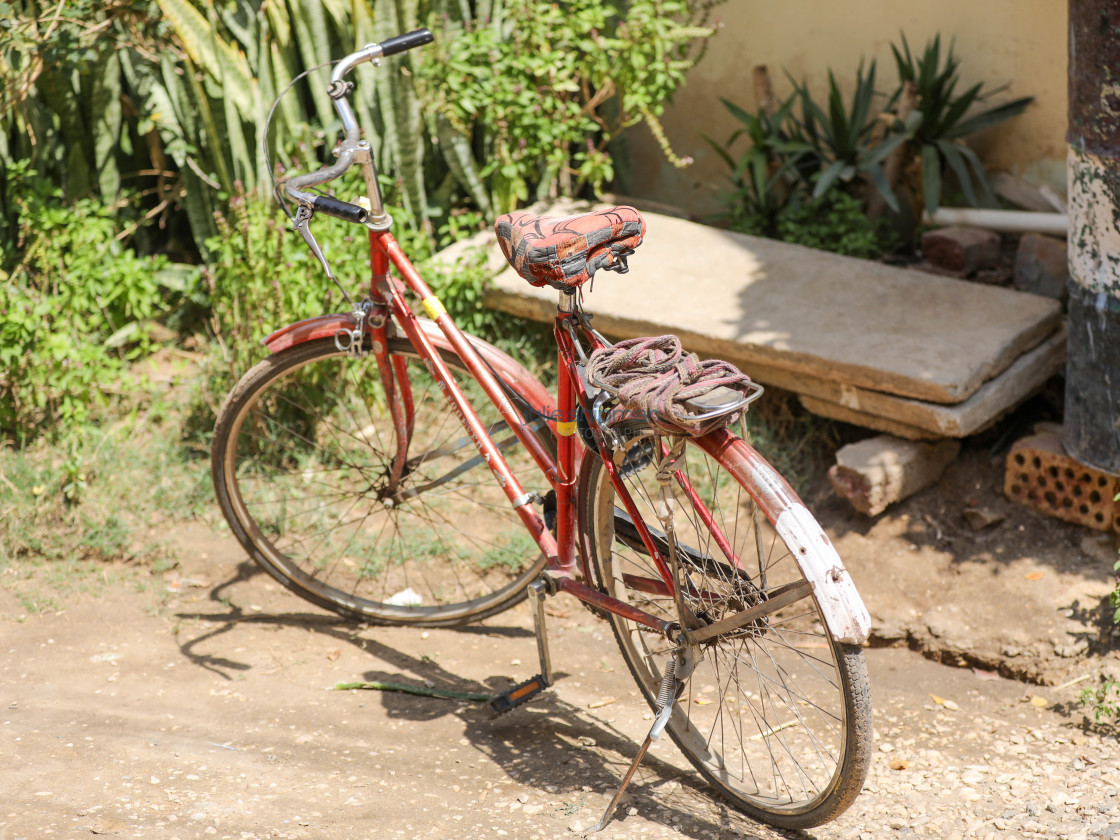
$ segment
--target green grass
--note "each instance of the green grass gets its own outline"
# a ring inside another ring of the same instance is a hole
[[[106,561],[127,563],[159,573],[174,565],[173,549],[161,543],[161,530],[170,523],[215,516],[206,457],[180,442],[178,410],[158,401],[99,427],[93,425],[73,429],[62,444],[39,440],[25,449],[0,448],[0,577],[31,612],[56,608],[58,596],[80,590],[88,578],[106,582]]]

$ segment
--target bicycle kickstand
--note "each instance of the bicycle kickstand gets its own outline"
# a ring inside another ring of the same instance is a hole
[[[546,634],[544,604],[546,598],[554,592],[553,586],[548,578],[543,575],[528,585],[529,594],[534,603],[533,617],[540,664],[540,673],[526,681],[513,686],[505,692],[490,701],[491,708],[497,714],[502,714],[528,701],[549,687],[552,683],[551,664]]]
[[[643,758],[653,742],[662,734],[671,716],[679,684],[676,674],[677,668],[677,654],[674,654],[666,664],[659,689],[658,696],[659,711],[649,732],[610,802],[598,822],[584,831],[585,835],[601,831],[611,820],[617,806]]]

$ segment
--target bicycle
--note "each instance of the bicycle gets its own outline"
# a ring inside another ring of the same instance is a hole
[[[654,361],[680,387],[704,364],[679,352],[672,337],[610,345],[581,307],[581,285],[599,270],[624,272],[645,231],[636,210],[621,207],[560,220],[517,213],[499,219],[498,234],[507,258],[527,281],[557,286],[558,393],[555,399],[522,365],[489,343],[460,331],[393,238],[371,155],[347,99],[354,85],[344,78],[354,68],[431,42],[431,32],[419,30],[359,49],[336,63],[328,89],[344,128],[336,164],[285,180],[276,194],[295,203],[294,225],[333,282],[338,284],[308,225],[316,211],[368,228],[371,273],[369,293],[352,309],[292,323],[265,339],[270,355],[241,378],[219,411],[212,448],[212,476],[221,508],[241,546],[274,578],[308,601],[362,623],[449,627],[486,618],[531,595],[541,672],[493,700],[497,713],[519,706],[552,684],[543,602],[560,592],[573,596],[610,624],[623,657],[656,719],[596,829],[606,824],[649,745],[664,729],[718,796],[753,818],[789,829],[819,825],[843,813],[862,788],[870,760],[871,703],[862,648],[870,620],[843,564],[823,531],[784,479],[731,427],[762,389],[727,367],[701,395],[654,393],[633,363]],[[337,178],[357,164],[368,192],[358,204],[307,191]],[[404,295],[414,294],[427,318],[417,317]]]

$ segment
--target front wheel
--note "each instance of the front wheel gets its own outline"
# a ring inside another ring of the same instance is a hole
[[[526,587],[546,562],[437,384],[407,341],[391,340],[389,350],[395,367],[406,371],[414,403],[414,426],[400,483],[391,488],[389,477],[398,441],[374,357],[354,358],[336,348],[332,338],[296,345],[260,362],[236,385],[219,413],[212,449],[212,475],[219,504],[236,537],[254,560],[285,586],[309,601],[361,622],[443,626],[467,623],[504,610],[525,596]],[[441,356],[514,472],[523,481],[545,481],[531,456],[455,354],[444,350]],[[532,431],[548,446],[551,437],[547,425],[538,419]]]
[[[667,730],[684,755],[721,796],[751,817],[783,828],[800,829],[822,824],[841,814],[859,794],[868,770],[871,746],[871,704],[866,668],[860,646],[838,643],[830,637],[818,606],[788,546],[761,513],[753,498],[774,490],[751,486],[758,472],[745,470],[743,453],[764,464],[745,442],[737,439],[713,455],[690,439],[672,481],[675,540],[683,603],[695,626],[708,626],[741,613],[774,597],[793,602],[692,648],[693,669],[678,695]],[[600,458],[587,457],[580,474],[579,511],[581,545],[602,591],[662,619],[677,622],[679,613],[670,589],[664,584],[630,514],[620,502]],[[611,623],[625,661],[650,705],[655,709],[658,687],[671,647],[664,637],[611,614]],[[629,458],[619,467],[626,487],[658,550],[668,554],[668,538],[655,514],[660,490],[651,458]]]

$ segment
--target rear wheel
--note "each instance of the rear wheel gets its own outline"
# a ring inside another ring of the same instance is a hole
[[[406,366],[415,406],[415,425],[401,482],[394,490],[387,485],[398,440],[373,356],[357,359],[337,350],[331,338],[294,346],[262,361],[243,377],[220,410],[212,448],[212,475],[219,504],[233,531],[250,556],[285,586],[313,603],[364,622],[434,626],[462,624],[502,611],[523,597],[527,586],[546,562],[431,375],[408,342],[392,340],[389,352]],[[541,476],[535,462],[455,354],[445,350],[441,355],[513,471],[523,482]],[[543,440],[549,437],[548,427],[541,420],[535,433]]]
[[[690,439],[673,482],[674,525],[684,601],[696,624],[707,626],[779,596],[791,603],[691,649],[695,667],[684,684],[666,729],[686,757],[721,796],[752,817],[784,828],[806,828],[832,820],[849,806],[862,788],[870,759],[871,703],[865,664],[860,647],[836,643],[828,633],[815,600],[785,542],[760,513],[747,488],[752,479],[732,456],[734,447],[748,447],[738,439],[715,458]],[[608,594],[665,620],[678,621],[678,610],[631,518],[619,501],[600,458],[587,457],[580,475],[580,539],[599,586]],[[655,710],[657,691],[672,646],[660,635],[611,614],[609,618],[624,658],[645,696]],[[624,482],[658,549],[668,554],[667,537],[654,512],[660,491],[651,459],[629,456],[621,466]]]

